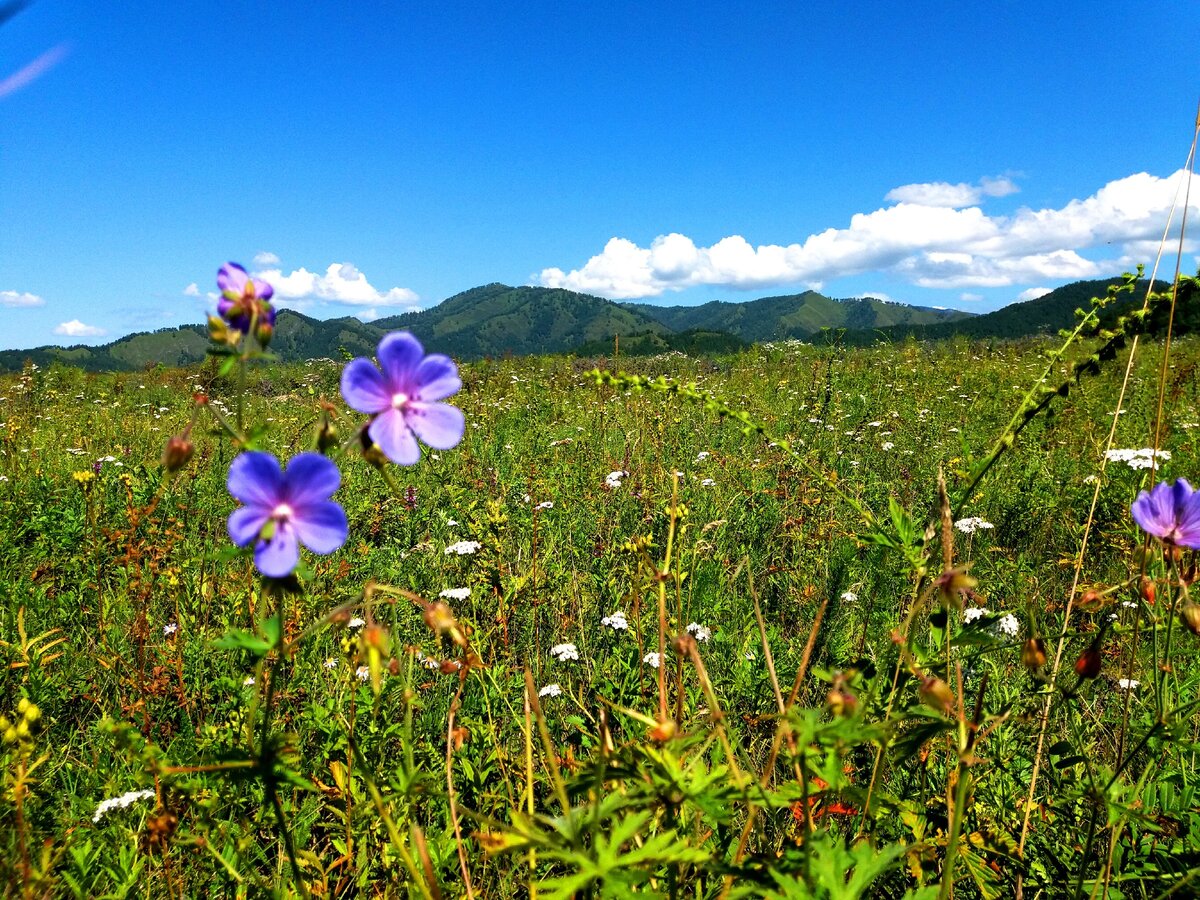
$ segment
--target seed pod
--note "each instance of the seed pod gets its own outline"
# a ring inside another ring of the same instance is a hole
[[[1030,671],[1035,670],[1045,665],[1047,658],[1044,639],[1033,637],[1025,641],[1022,650],[1022,662]]]
[[[955,698],[953,692],[945,682],[935,676],[927,675],[922,681],[918,691],[921,701],[931,708],[948,716],[952,713],[955,703]]]
[[[1200,635],[1200,607],[1188,600],[1181,608],[1179,615],[1181,624],[1195,635]]]
[[[1144,575],[1140,582],[1140,593],[1145,602],[1151,605],[1155,604],[1156,590],[1154,581]]]
[[[1076,674],[1082,679],[1094,679],[1101,673],[1102,661],[1098,646],[1094,644],[1082,652],[1075,663]]]
[[[185,437],[177,435],[170,438],[165,445],[162,456],[162,463],[168,472],[173,473],[183,468],[191,460],[194,450],[192,442]]]

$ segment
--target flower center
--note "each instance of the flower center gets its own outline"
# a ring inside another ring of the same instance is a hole
[[[405,408],[409,401],[408,395],[402,392],[400,392],[393,395],[391,404],[394,409],[401,410]]]
[[[279,503],[274,509],[271,514],[272,519],[282,522],[288,520],[293,514],[292,508],[286,503]]]

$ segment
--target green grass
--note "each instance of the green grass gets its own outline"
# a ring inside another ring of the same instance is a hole
[[[1019,873],[1030,896],[1092,896],[1154,897],[1187,879],[1200,854],[1195,778],[1195,637],[1173,626],[1171,670],[1160,674],[1175,588],[1152,555],[1158,603],[1147,606],[1133,586],[1141,540],[1127,510],[1148,473],[1101,462],[1128,351],[1031,422],[959,512],[995,524],[946,548],[979,584],[940,619],[931,583],[942,571],[942,549],[933,535],[927,573],[916,574],[889,519],[890,500],[911,514],[918,532],[937,517],[939,468],[955,495],[972,463],[985,456],[1045,367],[1051,343],[980,345],[960,341],[854,349],[779,343],[711,359],[647,357],[624,361],[630,373],[693,383],[764,426],[773,441],[680,396],[599,386],[569,357],[515,359],[464,366],[465,440],[394,474],[397,491],[351,451],[338,457],[351,539],[334,555],[306,558],[300,593],[279,595],[227,543],[225,474],[235,449],[198,418],[192,463],[169,479],[158,462],[164,442],[190,422],[195,389],[235,408],[235,383],[210,367],[100,376],[58,366],[0,378],[0,711],[17,723],[20,697],[41,710],[33,736],[0,749],[0,879],[27,896],[457,895],[495,896],[571,896],[719,896],[728,884],[730,895],[935,897],[951,881],[957,897],[1011,897]],[[338,398],[339,365],[328,361],[251,370],[245,418],[269,426],[262,446],[283,458],[314,446],[322,397],[336,404],[343,439],[361,423]],[[1165,477],[1196,475],[1198,343],[1174,343],[1165,397]],[[1146,447],[1156,409],[1161,345],[1149,344],[1137,355],[1113,446]],[[1063,622],[1096,477],[1103,480],[1082,566],[1082,586],[1106,595]],[[1058,682],[1035,679],[1020,662],[1025,637],[1044,636],[1052,659],[1059,634],[1066,633]],[[450,588],[471,588],[469,599],[448,601],[464,639],[430,630],[425,606]],[[1078,682],[1071,667],[1113,613],[1099,679]],[[946,678],[957,699],[948,716],[931,708],[921,676]],[[99,801],[141,788],[156,794],[91,821]],[[1040,768],[1023,857],[1017,854],[1035,756]],[[712,631],[695,649],[671,642],[693,621]],[[663,684],[644,657],[660,648],[660,601],[665,615]],[[525,671],[536,689],[558,683],[562,694],[542,697],[527,713]],[[355,675],[377,649],[378,691]],[[774,681],[785,701],[798,672],[796,705],[780,717]],[[551,646],[575,643],[578,661],[554,661]],[[629,617],[626,633],[599,624],[615,610]],[[463,539],[482,544],[473,556],[443,552]],[[1017,638],[994,627],[1009,612],[1020,622]],[[992,615],[963,625],[959,602]],[[1050,713],[1039,757],[1040,717],[1047,697]],[[1051,375],[1071,380],[1067,359]]]

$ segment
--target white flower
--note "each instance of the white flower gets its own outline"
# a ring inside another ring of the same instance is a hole
[[[370,676],[370,670],[368,666],[364,665],[360,665],[355,671],[355,675],[360,681],[365,682],[369,680]]]
[[[169,636],[174,635],[177,631],[178,627],[177,623],[173,622],[168,624],[163,627],[163,632],[164,636]]]
[[[1120,678],[1117,682],[1118,687],[1123,690],[1132,690],[1137,688],[1141,684],[1137,680],[1125,678]]]
[[[882,426],[882,421],[874,421],[867,423],[868,427],[878,428]]]
[[[446,524],[449,527],[454,527],[460,524],[458,521],[451,518],[452,519],[447,519]]]
[[[717,483],[711,478],[706,478],[701,481],[701,486],[710,487],[708,486],[713,486]]]
[[[366,624],[363,618],[355,616],[348,621],[347,628],[355,630],[361,628]]]
[[[841,600],[848,603],[854,603],[858,601],[858,596],[855,592],[848,590],[839,595]]]
[[[881,444],[881,449],[885,451],[889,451],[893,449],[895,445],[890,441],[886,441]]]
[[[655,652],[647,653],[643,658],[643,662],[656,669],[661,665],[661,657],[659,653]]]
[[[697,463],[708,458],[712,454],[708,451],[702,451],[697,454],[696,459]]]
[[[1140,449],[1113,449],[1105,452],[1105,458],[1109,461],[1117,461],[1124,462],[1131,468],[1137,470],[1150,468],[1154,463],[1155,459],[1164,462],[1171,459],[1171,452],[1152,448],[1142,448]]]
[[[460,601],[467,599],[471,595],[471,590],[468,586],[463,588],[456,588],[446,589],[440,592],[439,598]]]
[[[743,659],[747,661],[752,661],[756,659],[756,654],[752,651],[746,651],[743,655]]]
[[[996,626],[998,632],[1009,637],[1016,637],[1019,632],[1019,621],[1012,613],[1004,615],[997,623]]]
[[[559,684],[555,683],[551,683],[541,688],[538,692],[538,697],[555,697],[560,696],[563,692]]]
[[[143,790],[131,791],[120,796],[104,800],[97,807],[92,818],[93,823],[97,823],[110,811],[114,809],[123,809],[140,800],[151,799],[155,797],[155,791],[148,789]]]
[[[962,533],[971,534],[980,529],[993,529],[994,525],[981,518],[976,516],[961,519],[954,522],[954,527]]]
[[[243,682],[243,687],[250,687],[255,685],[255,680],[253,676],[247,676]]]
[[[545,501],[536,505],[534,509],[541,510],[545,510],[552,509],[554,505],[553,501]]]
[[[550,653],[558,662],[565,662],[579,659],[579,653],[575,644],[571,643],[562,643],[551,648]]]
[[[615,631],[619,631],[628,630],[629,626],[628,620],[623,612],[618,611],[601,619],[601,625],[608,627]]]
[[[610,472],[605,479],[606,487],[612,491],[621,487],[622,479],[628,476],[627,472],[620,470]]]
[[[965,624],[971,623],[980,618],[984,617],[989,612],[985,609],[987,608],[977,607],[965,609],[963,616],[963,620]]]
[[[697,642],[707,642],[711,637],[711,629],[708,628],[696,622],[692,622],[686,626],[686,631],[692,634]]]
[[[332,658],[327,658],[322,665],[325,669],[332,670],[336,668],[338,664],[336,659]]]
[[[478,551],[482,546],[481,542],[473,541],[459,541],[446,547],[444,551],[445,555],[457,554],[458,555],[471,555]]]

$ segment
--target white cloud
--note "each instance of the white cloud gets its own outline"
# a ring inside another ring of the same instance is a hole
[[[44,306],[45,302],[43,298],[32,293],[11,291],[0,291],[0,306],[11,308],[19,307],[23,308]]]
[[[281,260],[279,256],[272,252],[268,251],[262,251],[253,256],[253,263],[259,267],[268,267],[279,266]]]
[[[381,292],[371,285],[364,274],[350,263],[331,263],[323,276],[300,267],[285,276],[279,268],[256,271],[254,275],[270,283],[274,289],[276,301],[283,305],[302,306],[305,301],[322,300],[354,305],[416,307],[419,302],[418,294],[406,288],[396,287]]]
[[[380,318],[381,314],[374,307],[357,313],[356,316],[361,322],[370,322]]]
[[[536,283],[621,299],[648,297],[701,285],[748,289],[789,284],[813,285],[856,274],[880,271],[923,287],[955,289],[994,287],[1096,277],[1123,269],[1122,257],[1145,252],[1151,241],[1156,244],[1184,175],[1183,169],[1167,179],[1140,173],[1110,182],[1088,198],[1073,201],[1058,209],[1021,209],[1009,216],[990,216],[977,206],[957,206],[970,193],[997,197],[1016,189],[1008,178],[983,179],[979,185],[909,185],[889,193],[895,205],[853,215],[847,228],[830,228],[792,244],[751,246],[741,235],[728,236],[709,247],[697,247],[689,237],[676,233],[660,235],[646,248],[617,236],[579,269],[546,268],[532,277]],[[1084,257],[1088,249],[1104,259]],[[1200,196],[1200,183],[1192,194]]]
[[[186,286],[183,291],[183,295],[191,297],[200,297],[201,293],[197,283],[193,282]]]
[[[982,301],[984,297],[978,294],[968,292],[964,292],[959,297],[960,301],[969,303]]]
[[[98,327],[88,325],[77,319],[62,323],[53,329],[54,334],[75,337],[92,337],[105,335],[107,333],[105,329]]]
[[[1016,298],[1017,302],[1022,302],[1037,299],[1051,292],[1052,289],[1045,287],[1034,287],[1025,290],[1019,293]]]
[[[978,185],[963,183],[952,184],[945,182],[919,183],[900,186],[888,192],[884,199],[900,203],[912,203],[920,205],[959,208],[977,205],[986,197],[1002,197],[1019,191],[1017,185],[1008,177],[983,177]]]

